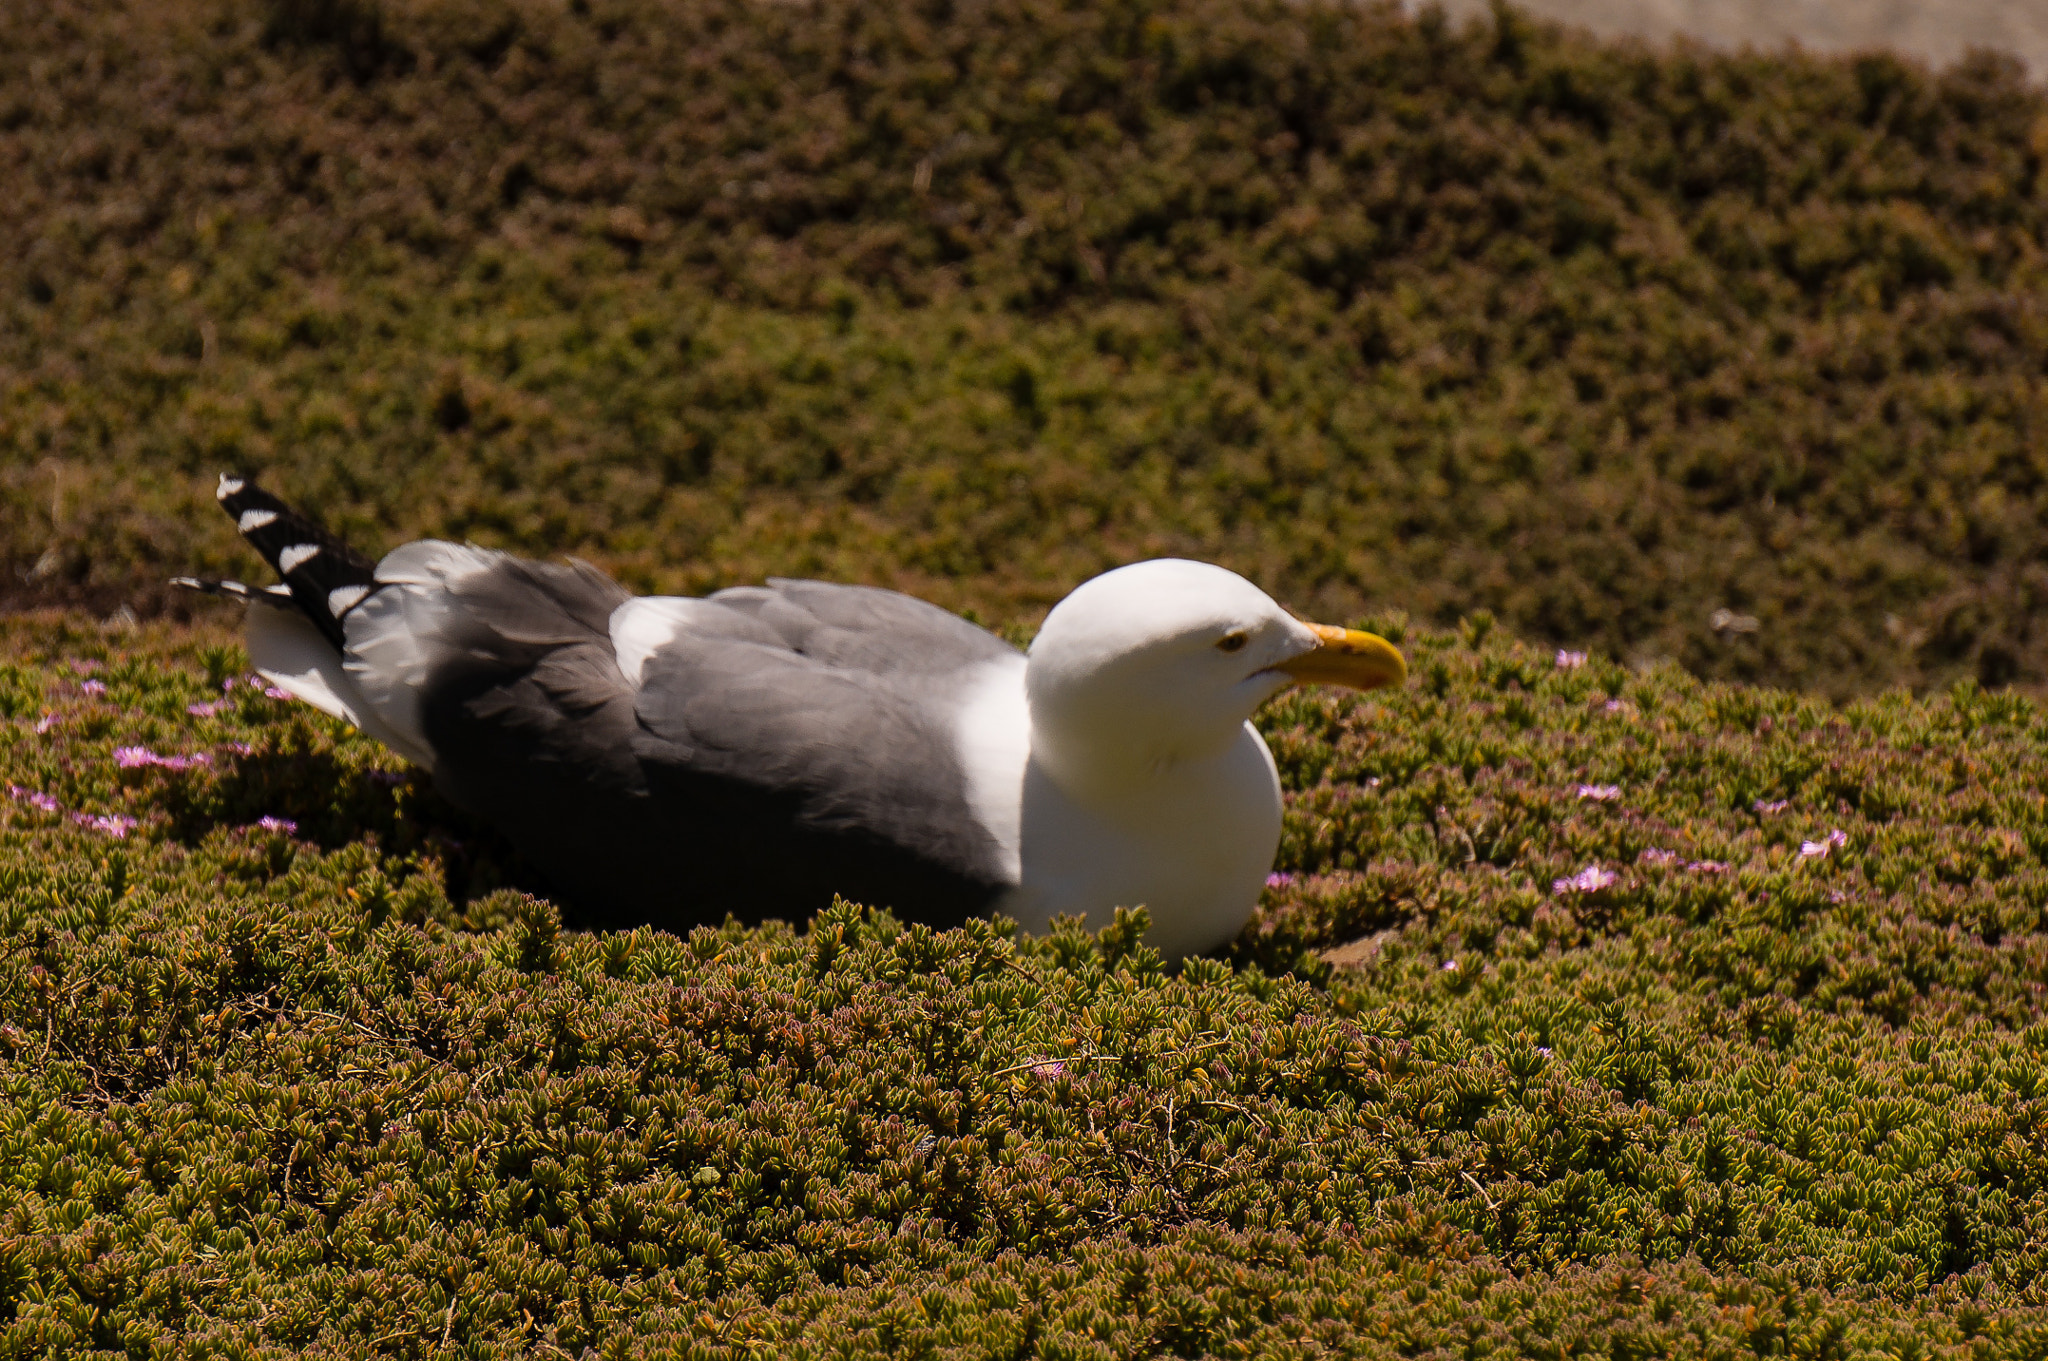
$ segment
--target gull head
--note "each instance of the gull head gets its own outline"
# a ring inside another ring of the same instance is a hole
[[[1155,774],[1220,753],[1232,743],[1260,704],[1293,684],[1318,683],[1368,689],[1403,683],[1406,667],[1398,650],[1374,634],[1298,620],[1253,583],[1221,566],[1180,559],[1158,559],[1121,567],[1084,582],[1051,611],[1031,647],[1025,677],[1036,755],[1055,773]]]

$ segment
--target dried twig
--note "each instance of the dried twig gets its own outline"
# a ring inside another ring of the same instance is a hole
[[[1103,1054],[1101,1055],[1079,1055],[1063,1057],[1047,1057],[1035,1059],[998,1070],[990,1074],[991,1077],[1000,1077],[1027,1070],[1053,1064],[1093,1062],[1124,1062],[1124,1056]]]

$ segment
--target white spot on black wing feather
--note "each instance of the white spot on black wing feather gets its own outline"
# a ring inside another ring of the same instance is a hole
[[[360,584],[354,584],[334,588],[328,594],[328,609],[338,620],[370,593],[371,586]]]
[[[289,546],[280,551],[276,560],[277,569],[287,577],[321,552],[320,545],[301,543]]]

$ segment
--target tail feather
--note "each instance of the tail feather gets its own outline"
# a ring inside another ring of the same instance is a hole
[[[278,573],[284,584],[258,592],[238,582],[206,582],[191,578],[174,578],[176,585],[251,602],[262,596],[287,596],[338,652],[345,647],[344,618],[378,588],[374,563],[308,517],[246,479],[222,473],[216,495],[223,508],[235,520],[243,537]]]

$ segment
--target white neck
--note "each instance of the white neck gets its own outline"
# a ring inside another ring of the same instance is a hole
[[[1142,728],[1118,731],[1105,725],[1061,723],[1059,714],[1045,714],[1045,706],[1034,704],[1030,706],[1031,758],[1056,784],[1077,801],[1107,813],[1149,799],[1156,790],[1172,788],[1200,768],[1224,760],[1237,739],[1241,721],[1212,732],[1167,734]]]

